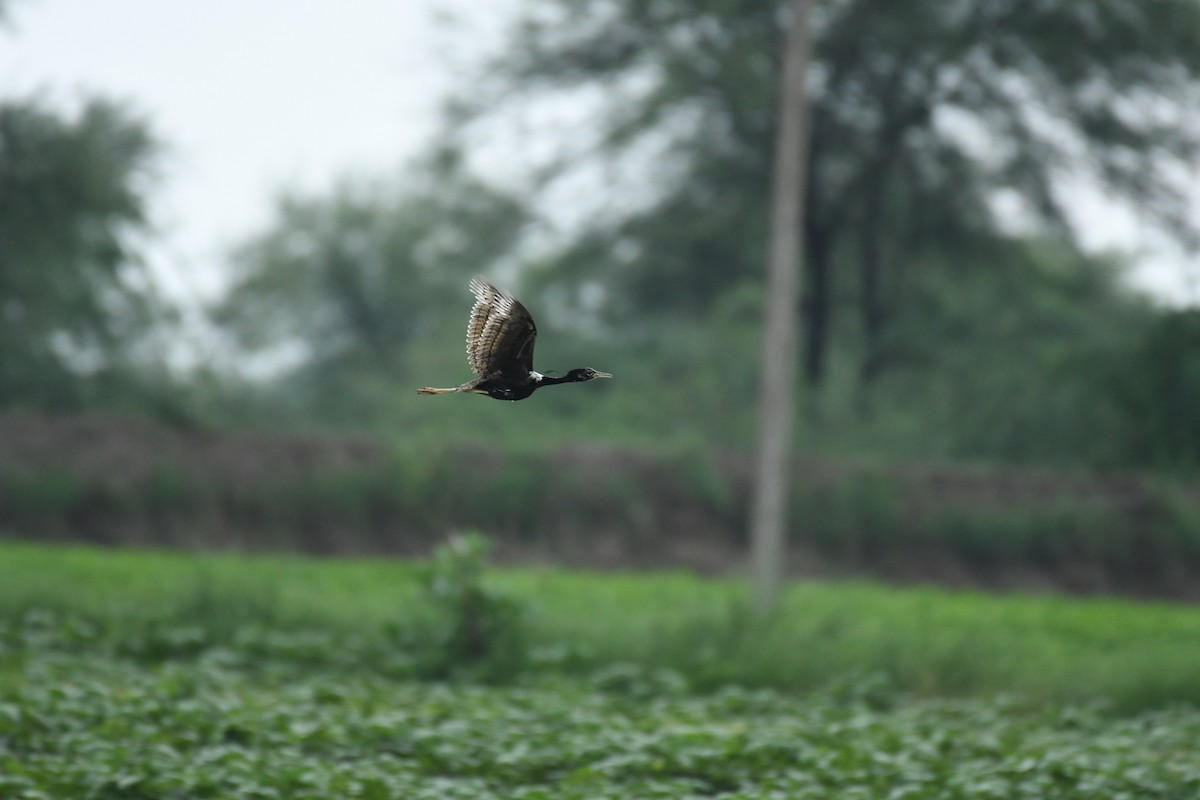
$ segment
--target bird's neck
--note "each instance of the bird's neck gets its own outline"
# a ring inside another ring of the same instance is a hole
[[[569,374],[561,376],[547,376],[534,372],[530,375],[540,386],[561,384],[571,382],[577,382],[578,379]]]

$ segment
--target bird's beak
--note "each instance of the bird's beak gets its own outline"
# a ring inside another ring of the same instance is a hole
[[[613,378],[612,374],[605,372],[595,371],[593,377],[594,378]]]

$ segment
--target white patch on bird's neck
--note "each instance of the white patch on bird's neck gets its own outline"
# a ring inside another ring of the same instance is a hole
[[[540,382],[544,379],[544,375],[536,371],[531,370],[529,374],[531,379],[536,382]]]

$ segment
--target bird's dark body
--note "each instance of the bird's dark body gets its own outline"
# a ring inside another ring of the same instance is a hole
[[[513,401],[521,400],[529,397],[539,387],[539,383],[529,380],[522,384],[500,378],[498,379],[489,379],[477,382],[471,391],[481,392],[495,399]]]
[[[575,368],[562,377],[544,376],[534,370],[532,362],[537,330],[532,317],[524,306],[512,296],[479,277],[471,281],[471,288],[476,298],[468,323],[467,342],[468,361],[477,378],[454,388],[441,389],[426,386],[417,391],[424,394],[465,393],[481,394],[500,400],[515,401],[525,399],[542,386],[588,381],[597,378],[610,378],[610,374],[587,368]]]

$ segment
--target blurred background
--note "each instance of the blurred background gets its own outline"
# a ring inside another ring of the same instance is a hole
[[[725,572],[741,563],[759,370],[759,338],[783,3],[604,0],[212,2],[200,9],[140,0],[0,0],[0,528],[13,535],[120,543],[286,548],[318,552],[424,552],[449,530],[473,525],[498,538],[500,557],[612,566],[681,566]],[[1196,597],[1200,562],[1200,270],[1195,253],[1200,225],[1200,7],[1189,0],[987,4],[837,0],[816,7],[807,208],[792,565],[795,574],[872,574],[897,579]],[[454,386],[470,377],[462,347],[471,276],[481,272],[518,295],[539,322],[538,369],[602,368],[616,380],[544,392],[517,405],[470,397],[417,397],[419,385]]]

